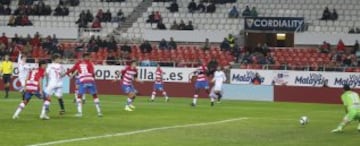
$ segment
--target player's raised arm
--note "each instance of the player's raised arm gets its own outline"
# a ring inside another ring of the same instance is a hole
[[[77,64],[74,64],[72,68],[68,70],[65,74],[67,75],[71,75],[70,74],[75,72],[79,63],[75,63]]]

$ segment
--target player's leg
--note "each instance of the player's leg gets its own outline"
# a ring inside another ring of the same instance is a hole
[[[214,86],[209,95],[211,102],[211,106],[214,106],[214,103],[217,97],[216,92],[214,88]]]
[[[4,77],[3,78],[5,93],[5,97],[3,98],[8,98],[9,94],[10,87],[11,75],[6,74],[2,76]]]
[[[154,102],[155,99],[158,86],[159,85],[155,84],[154,85],[151,97],[150,101],[153,102]]]
[[[76,102],[77,108],[77,114],[74,116],[81,117],[82,117],[82,100],[81,98],[84,93],[85,95],[85,88],[83,84],[79,84],[78,89]]]
[[[47,115],[47,109],[49,109],[51,101],[51,99],[47,97],[45,97],[41,111],[40,118],[40,119],[47,120],[51,118]]]
[[[65,107],[63,99],[63,94],[62,87],[59,87],[55,88],[55,96],[57,97],[60,108],[59,114],[61,115],[65,114]]]
[[[97,113],[99,117],[103,116],[101,112],[100,101],[97,95],[97,89],[95,83],[93,84],[92,85],[88,87],[90,93],[93,97],[93,99],[97,112]]]
[[[14,114],[12,118],[15,119],[16,119],[20,116],[19,115],[21,112],[29,102],[32,96],[32,94],[28,92],[25,92],[24,95],[24,99],[19,105]]]
[[[19,78],[19,79],[21,86],[20,93],[21,91],[22,99],[25,100],[25,80],[27,79],[23,78]]]
[[[344,131],[343,130],[346,126],[347,125],[355,118],[357,114],[356,110],[350,110],[345,116],[340,124],[339,124],[337,128],[331,131],[331,132],[335,133],[340,132]]]
[[[158,90],[161,91],[164,97],[166,102],[170,101],[169,100],[169,98],[166,91],[165,92],[163,84],[161,84]]]

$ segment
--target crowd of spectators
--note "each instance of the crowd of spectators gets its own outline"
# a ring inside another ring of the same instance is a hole
[[[334,8],[332,12],[330,10],[328,7],[325,7],[325,8],[322,15],[321,20],[332,20],[334,21],[338,19],[338,14],[335,8]]]
[[[88,23],[92,22],[91,27],[91,28],[100,29],[102,28],[101,23],[104,22],[120,22],[125,21],[125,17],[124,14],[120,8],[115,17],[113,17],[111,12],[108,10],[105,12],[104,13],[102,9],[99,9],[95,16],[91,13],[89,9],[85,12],[84,9],[79,15],[79,19],[74,23],[78,24],[78,27],[81,28],[88,28]]]
[[[9,17],[8,26],[31,26],[33,25],[31,21],[30,21],[28,16],[26,15],[18,15],[16,16],[12,15]]]
[[[350,28],[350,29],[348,33],[353,34],[359,34],[360,32],[360,28],[358,27],[354,27]]]
[[[215,2],[210,2],[205,5],[206,4],[202,1],[201,0],[199,4],[198,4],[193,0],[188,4],[188,6],[187,7],[189,12],[192,13],[196,12],[205,13],[214,13],[216,10],[216,6]]]
[[[249,6],[246,6],[245,10],[242,12],[242,16],[245,17],[257,17],[258,15],[258,11],[257,13],[256,7],[252,7],[252,8],[251,10]]]
[[[48,35],[50,36],[43,37],[37,32],[33,37],[29,34],[25,37],[19,36],[16,34],[10,39],[4,32],[0,38],[0,56],[4,56],[5,54],[9,54],[15,58],[20,51],[24,54],[28,56],[30,58],[35,58],[32,56],[34,50],[39,50],[39,48],[42,48],[41,53],[48,54],[46,55],[57,53],[64,55],[64,50],[61,49],[58,44],[59,42],[55,34],[52,36]]]
[[[194,25],[193,27],[192,21],[188,21],[188,22],[186,25],[185,22],[182,20],[181,19],[179,25],[175,19],[173,23],[170,27],[170,29],[173,30],[194,30]]]

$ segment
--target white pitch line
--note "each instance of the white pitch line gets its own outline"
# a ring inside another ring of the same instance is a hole
[[[127,132],[123,132],[119,133],[102,135],[98,136],[87,137],[70,139],[61,140],[35,144],[29,145],[27,146],[44,146],[60,144],[69,143],[74,142],[91,140],[105,138],[123,136],[133,135],[135,134],[146,133],[156,131],[172,129],[181,128],[195,127],[212,125],[226,123],[231,122],[244,120],[248,119],[247,117],[243,117],[241,118],[237,118],[225,120],[211,122],[199,123],[182,125],[178,125],[162,127],[146,129],[142,130],[131,131]]]

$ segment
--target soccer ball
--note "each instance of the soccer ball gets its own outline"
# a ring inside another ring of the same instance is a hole
[[[301,125],[305,125],[308,124],[309,120],[307,116],[302,116],[299,121]]]

